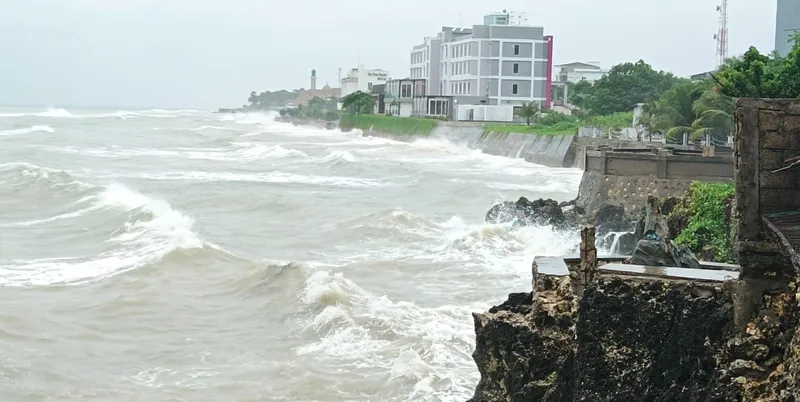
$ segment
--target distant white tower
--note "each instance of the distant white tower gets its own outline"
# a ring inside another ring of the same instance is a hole
[[[316,90],[316,82],[317,78],[316,75],[316,71],[317,70],[313,69],[311,71],[311,80],[310,89],[312,90]]]

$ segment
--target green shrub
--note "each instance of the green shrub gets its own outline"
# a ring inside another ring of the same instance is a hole
[[[735,186],[731,182],[723,183],[693,182],[687,195],[688,199],[688,223],[685,229],[679,234],[675,240],[678,244],[684,244],[695,253],[701,255],[711,252],[716,261],[725,262],[731,262],[735,260],[733,249],[733,243],[730,232],[730,221],[727,210],[730,201],[735,194]]]

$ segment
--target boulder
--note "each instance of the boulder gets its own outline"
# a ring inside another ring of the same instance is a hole
[[[644,238],[638,242],[630,260],[630,264],[657,267],[671,267],[700,268],[698,260],[689,249],[682,245],[677,245],[669,239],[664,239],[657,235],[653,230],[647,231]]]
[[[532,225],[548,225],[562,227],[566,224],[567,220],[563,210],[555,200],[549,199],[539,199],[531,201],[522,196],[517,202],[506,201],[495,205],[487,212],[485,219],[486,223],[512,223],[514,227],[518,227]]]
[[[595,211],[595,225],[597,229],[597,235],[602,237],[611,232],[620,232],[629,231],[632,227],[630,220],[626,217],[624,206],[616,204],[604,203]]]
[[[619,235],[619,239],[617,241],[617,248],[616,252],[622,255],[631,255],[637,247],[638,239],[634,233],[628,232]]]

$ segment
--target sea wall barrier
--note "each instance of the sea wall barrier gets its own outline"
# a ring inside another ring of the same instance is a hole
[[[605,146],[629,147],[640,146],[639,142],[612,139],[579,137],[572,135],[545,135],[488,131],[483,125],[476,123],[454,122],[439,122],[425,138],[438,138],[492,155],[523,159],[529,162],[552,167],[561,167],[570,168],[583,166],[584,154],[584,149]],[[401,141],[411,142],[421,138],[420,133],[391,133],[379,131],[369,128],[363,128],[364,135],[389,138]]]
[[[693,181],[703,181],[716,182],[733,180],[734,168],[733,159],[731,155],[713,157],[697,155],[674,155],[662,150],[650,150],[642,152],[624,152],[609,150],[589,150],[584,153],[584,172],[579,189],[577,204],[590,211],[595,209],[605,202],[624,205],[627,211],[631,211],[645,202],[648,195],[664,198],[685,194]]]

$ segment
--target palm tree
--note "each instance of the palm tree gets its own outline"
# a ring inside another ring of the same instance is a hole
[[[734,120],[732,115],[734,108],[734,99],[720,94],[715,89],[711,89],[704,92],[698,100],[693,104],[693,109],[697,117],[692,125],[694,137],[703,136],[709,134],[714,138],[720,141],[727,141],[727,136],[734,131]]]
[[[684,82],[675,85],[661,97],[657,105],[658,112],[652,122],[652,127],[662,132],[668,137],[675,138],[680,136],[685,133],[693,133],[695,129],[692,126],[696,119],[696,115],[693,108],[695,101],[698,100],[704,91],[698,83]]]
[[[523,102],[521,107],[517,109],[516,114],[518,116],[526,119],[526,123],[529,127],[531,124],[531,120],[537,116],[539,112],[539,105],[535,103],[531,102],[529,103]]]

